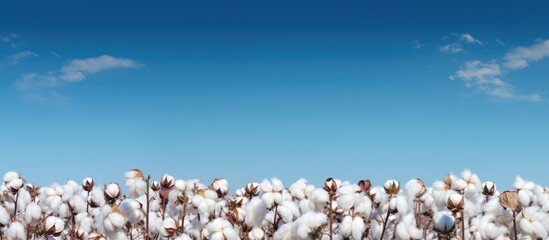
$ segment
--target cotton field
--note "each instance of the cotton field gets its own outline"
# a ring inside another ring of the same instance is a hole
[[[517,177],[513,189],[502,191],[492,182],[482,182],[476,174],[466,170],[458,176],[450,174],[428,185],[418,178],[404,183],[389,179],[381,186],[373,186],[368,179],[353,183],[329,177],[321,187],[312,186],[304,178],[287,186],[277,178],[266,179],[259,183],[251,182],[245,186],[231,190],[226,179],[215,179],[212,183],[204,184],[195,179],[185,181],[166,174],[155,181],[136,168],[124,173],[125,183],[96,184],[92,178],[44,186],[35,186],[14,171],[4,174],[0,198],[0,239],[207,239],[214,240],[251,239],[424,239],[548,239],[549,225],[549,189]]]

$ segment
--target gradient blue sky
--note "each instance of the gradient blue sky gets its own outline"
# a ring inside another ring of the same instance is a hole
[[[184,179],[199,178],[206,183],[217,177],[226,177],[233,187],[272,176],[279,176],[288,185],[302,176],[319,186],[328,176],[353,181],[368,177],[377,185],[392,177],[404,181],[417,176],[429,182],[442,178],[446,172],[460,173],[466,167],[479,174],[482,180],[492,180],[509,187],[517,175],[548,186],[549,150],[549,58],[549,3],[545,1],[290,1],[209,1],[2,1],[0,7],[0,171],[17,170],[30,182],[45,184],[90,176],[101,182],[121,181],[123,172],[138,167],[158,179],[165,172]],[[67,73],[83,74],[78,79],[63,77]]]

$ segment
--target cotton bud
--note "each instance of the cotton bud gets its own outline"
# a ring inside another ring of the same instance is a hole
[[[57,217],[52,216],[48,216],[50,217],[47,217],[44,223],[44,232],[48,235],[54,236],[58,236],[62,233],[65,226],[64,227],[65,224],[63,220]]]
[[[331,194],[334,194],[337,190],[338,189],[340,184],[334,179],[332,178],[327,178],[325,182],[323,188],[326,191]]]
[[[358,183],[359,186],[363,192],[368,192],[370,190],[371,186],[371,181],[368,179],[364,180],[360,180]]]
[[[259,184],[257,183],[253,183],[251,182],[247,184],[245,188],[245,196],[249,198],[259,195],[260,191],[259,188]]]
[[[94,185],[94,181],[93,179],[88,177],[88,178],[83,179],[82,183],[82,187],[85,191],[89,192],[93,189]]]
[[[105,186],[104,195],[105,199],[109,204],[113,204],[120,196],[121,195],[121,191],[119,185],[116,183],[112,183],[110,184]]]
[[[453,231],[455,227],[455,220],[451,213],[445,212],[437,212],[434,216],[434,230],[442,234],[447,235]]]
[[[212,190],[213,190],[217,193],[219,198],[224,198],[227,193],[228,195],[229,187],[227,180],[221,178],[219,179],[215,179],[210,186]]]
[[[153,181],[151,184],[151,189],[156,192],[157,191],[161,190],[160,189],[160,183],[157,181]]]
[[[395,196],[399,193],[400,189],[400,185],[398,181],[394,180],[389,180],[385,182],[384,186],[385,192],[389,195],[394,197]]]
[[[504,209],[509,209],[515,212],[520,212],[521,210],[521,206],[519,202],[518,195],[519,194],[515,191],[504,191],[499,197],[499,201],[502,207],[506,208]]]
[[[168,175],[164,175],[161,179],[160,184],[161,188],[167,189],[171,189],[173,188],[175,184],[175,180],[173,176]]]
[[[454,213],[460,212],[463,211],[464,207],[464,198],[462,195],[455,193],[449,196],[446,203],[446,207],[451,211]]]
[[[491,182],[488,181],[483,184],[483,195],[489,196],[493,196],[495,194],[496,190],[496,185],[492,182]]]
[[[162,236],[166,238],[170,238],[174,236],[177,232],[179,227],[178,225],[178,221],[175,219],[171,217],[169,218],[167,218],[163,221],[162,226],[161,232]]]

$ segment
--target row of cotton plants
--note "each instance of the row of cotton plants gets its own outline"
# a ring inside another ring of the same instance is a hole
[[[512,190],[500,192],[493,182],[481,182],[478,176],[467,170],[459,176],[449,174],[441,181],[436,181],[428,188],[421,179],[413,179],[402,185],[397,180],[389,180],[381,186],[372,186],[368,179],[355,183],[329,178],[320,189],[301,179],[288,186],[275,178],[258,183],[252,182],[229,195],[229,183],[223,179],[215,179],[210,185],[205,185],[196,180],[181,180],[165,174],[159,181],[153,181],[139,170],[134,169],[124,173],[125,181],[122,188],[117,182],[98,186],[92,178],[85,178],[80,184],[72,180],[59,184],[39,187],[29,183],[16,172],[9,172],[4,175],[0,198],[0,239],[182,239],[206,239],[215,240],[248,239],[253,240],[276,239],[481,239],[548,239],[549,225],[549,189],[517,177]]]

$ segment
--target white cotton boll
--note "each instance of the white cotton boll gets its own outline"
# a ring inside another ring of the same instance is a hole
[[[274,197],[274,193],[270,192],[263,192],[263,195],[262,193],[261,198],[267,208],[270,209],[273,207],[275,201]]]
[[[327,217],[326,215],[321,213],[310,212],[304,214],[294,222],[293,227],[293,231],[297,237],[298,236],[301,239],[309,239],[309,233],[310,233],[315,229],[319,227],[323,224],[327,222]]]
[[[467,182],[465,180],[461,179],[457,179],[456,181],[453,181],[451,186],[453,190],[458,191],[463,191],[467,186]]]
[[[249,203],[245,206],[246,215],[245,217],[245,221],[246,225],[251,226],[260,227],[266,214],[267,214],[267,210],[266,207],[261,199],[257,198],[252,198]]]
[[[125,225],[126,221],[125,217],[121,214],[117,212],[112,212],[108,214],[106,219],[104,221],[105,228],[109,231],[114,231],[118,229],[122,229]]]
[[[41,217],[41,210],[40,206],[36,203],[32,202],[26,207],[24,216],[26,223],[27,223],[34,226],[35,225],[38,223]],[[0,219],[0,224],[1,226],[2,222]],[[1,212],[1,208],[0,211]]]
[[[124,199],[120,204],[119,210],[120,210],[122,214],[126,217],[131,224],[134,224],[138,222],[144,218],[144,214],[141,210],[141,204],[137,201],[133,199]]]
[[[299,200],[305,199],[307,195],[306,196],[307,186],[307,180],[306,180],[302,178],[300,179],[290,186],[289,190],[292,196]]]
[[[310,206],[312,210],[318,212],[322,211],[327,204],[329,200],[329,196],[327,192],[323,189],[315,189],[311,194],[310,199],[309,197],[310,202]]]
[[[365,225],[364,220],[360,217],[355,217],[352,222],[352,233],[353,239],[358,239],[356,240],[362,239],[362,236],[365,230]]]
[[[435,181],[432,186],[434,190],[440,191],[444,191],[446,186],[446,184],[444,182],[440,181]]]
[[[13,189],[18,190],[22,188],[24,184],[24,180],[20,178],[16,178],[18,179],[14,179],[9,182],[6,183],[6,185],[9,189]]]
[[[342,220],[340,225],[339,232],[344,238],[347,238],[351,236],[353,227],[353,218],[350,216],[345,216]]]
[[[533,227],[531,223],[531,222],[526,219],[522,219],[519,221],[519,225],[522,231],[529,235],[533,234]]]
[[[372,204],[371,200],[368,196],[364,195],[360,196],[356,199],[354,207],[354,212],[357,213],[362,213],[365,217],[369,217],[371,213]]]
[[[161,235],[166,238],[169,238],[173,236],[177,230],[179,226],[177,220],[171,217],[170,218],[166,218],[162,223],[162,227],[160,230]]]
[[[291,213],[294,218],[299,217],[301,214],[299,208],[295,202],[291,201],[285,201],[280,205],[286,207]]]
[[[450,230],[454,228],[455,223],[455,219],[454,218],[450,212],[442,211],[444,212],[439,212],[435,213],[434,218],[435,228],[440,231],[445,232]]]
[[[293,218],[293,215],[290,210],[286,207],[281,205],[282,206],[278,206],[277,211],[278,216],[280,216],[282,220],[286,223],[292,222]]]
[[[10,220],[10,216],[9,214],[4,207],[0,205],[0,225],[8,225],[8,224]]]
[[[21,222],[17,221],[10,223],[7,233],[7,236],[9,240],[26,240],[26,232],[24,226]]]
[[[84,196],[80,195],[75,195],[69,200],[68,205],[74,210],[72,211],[76,213],[85,212],[87,207],[87,202]]]
[[[100,206],[104,205],[105,203],[104,194],[102,190],[98,188],[94,188],[90,193],[90,197],[89,200],[91,200],[95,205]]]
[[[65,226],[65,222],[61,219],[57,217],[51,216],[50,216],[45,219],[44,226],[48,233],[49,234],[57,236],[62,232]]]
[[[530,206],[531,201],[532,203],[533,194],[531,191],[527,190],[519,190],[518,193],[519,201],[523,207],[526,207]]]
[[[537,222],[533,222],[532,225],[534,234],[543,239],[547,239],[548,237],[548,233],[544,226],[541,222],[535,221]]]
[[[209,190],[204,191],[204,197],[210,199],[215,200],[219,197],[217,197],[217,193],[215,191],[211,190],[207,189]]]
[[[399,213],[404,214],[406,214],[408,211],[408,204],[405,197],[400,195],[395,198],[396,200],[396,206],[395,206]]]
[[[75,219],[80,228],[86,232],[90,232],[92,229],[92,225],[94,224],[94,220],[90,217],[88,213],[80,213],[75,216]]]
[[[337,199],[338,206],[342,208],[345,211],[347,211],[354,205],[355,199],[358,195],[352,185],[348,184],[343,184],[337,191],[338,198]]]
[[[72,214],[68,205],[64,203],[58,208],[57,214],[58,213],[60,217],[67,218],[72,215]]]
[[[180,191],[185,191],[187,187],[186,182],[184,180],[178,179],[175,182],[175,188]]]
[[[254,227],[248,234],[249,239],[252,240],[262,240],[266,238],[265,235],[264,231],[260,228],[256,227]]]
[[[413,179],[409,181],[408,181],[405,186],[404,189],[405,194],[409,197],[408,198],[409,201],[415,199],[417,195],[423,191],[424,190],[424,186],[420,185],[420,183],[417,179]]]
[[[276,240],[294,240],[295,238],[295,237],[292,230],[293,228],[294,223],[288,223],[280,226],[279,228],[274,234],[273,238]]]
[[[486,203],[482,205],[482,209],[485,213],[496,214],[502,210],[504,209],[502,208],[498,198],[492,198]]]
[[[112,184],[108,184],[105,189],[105,194],[112,198],[118,198],[119,194],[120,196],[120,190],[121,192],[119,185],[115,183],[110,183]]]
[[[12,171],[8,171],[10,172],[6,172],[3,177],[3,180],[6,185],[10,182],[16,179],[18,179],[20,178],[20,174],[16,172]]]

